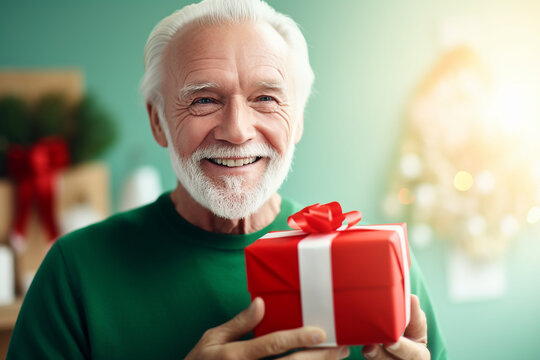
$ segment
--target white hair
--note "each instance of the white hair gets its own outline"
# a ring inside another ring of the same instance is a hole
[[[145,72],[142,79],[141,88],[143,99],[146,104],[152,104],[156,109],[162,125],[166,125],[163,117],[164,111],[164,98],[161,90],[162,80],[162,63],[164,50],[175,34],[186,25],[197,23],[201,25],[217,25],[229,23],[258,22],[266,23],[273,27],[283,38],[291,50],[294,58],[297,107],[297,112],[301,117],[311,91],[314,75],[309,62],[308,51],[306,41],[296,23],[290,18],[276,11],[262,0],[204,0],[199,3],[186,6],[160,21],[151,32],[144,49],[144,58]]]

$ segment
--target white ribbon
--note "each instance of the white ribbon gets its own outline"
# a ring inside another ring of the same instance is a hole
[[[318,326],[325,331],[327,338],[324,343],[317,345],[321,347],[336,346],[335,324],[334,317],[331,248],[332,240],[338,236],[337,232],[326,234],[307,234],[300,230],[269,233],[261,238],[277,238],[304,235],[308,235],[298,243],[298,250],[299,270],[303,325]],[[407,250],[403,228],[398,225],[372,225],[367,226],[353,226],[348,229],[385,230],[396,231],[400,238],[404,278],[406,325],[410,322],[410,282]],[[336,230],[342,231],[348,228],[344,225]]]
[[[326,334],[326,341],[316,346],[320,347],[336,346],[335,324],[334,317],[332,269],[331,262],[331,246],[332,240],[339,234],[337,232],[329,234],[311,234],[298,243],[298,252],[303,324],[322,328]]]

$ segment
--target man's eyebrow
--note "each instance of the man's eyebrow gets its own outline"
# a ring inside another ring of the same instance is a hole
[[[283,91],[285,90],[285,88],[283,84],[278,82],[273,82],[261,81],[257,83],[258,87],[272,89]]]
[[[277,82],[273,82],[261,81],[257,83],[257,84],[259,88],[267,89],[276,91],[284,96],[287,94],[286,88],[283,83]]]
[[[213,82],[203,82],[201,83],[197,83],[189,84],[183,87],[180,91],[179,95],[180,99],[185,99],[200,91],[202,91],[208,89],[213,89],[221,87],[217,84]]]

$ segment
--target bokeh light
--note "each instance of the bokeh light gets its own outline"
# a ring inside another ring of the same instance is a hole
[[[410,204],[414,201],[414,197],[415,198],[413,193],[410,189],[406,188],[401,188],[398,194],[398,198],[400,202],[401,203],[406,205]]]
[[[430,207],[435,203],[436,197],[436,192],[434,186],[430,184],[421,184],[416,188],[415,193],[417,202],[420,206],[427,207],[425,208]]]
[[[486,194],[491,192],[495,189],[496,182],[494,177],[490,171],[484,170],[477,175],[475,179],[475,184],[479,191]]]
[[[402,174],[407,178],[412,179],[417,178],[421,174],[422,170],[422,163],[418,155],[414,154],[407,154],[402,157],[400,165]]]
[[[540,221],[540,207],[538,206],[533,206],[529,211],[527,215],[527,221],[532,224],[537,222]]]
[[[540,143],[538,139],[540,128],[540,102],[536,101],[540,92],[539,82],[532,82],[528,72],[536,67],[525,66],[520,68],[508,63],[503,65],[501,56],[485,58],[486,49],[475,43],[456,43],[446,48],[419,82],[407,111],[407,123],[390,191],[401,206],[400,216],[405,216],[411,225],[425,224],[432,229],[434,237],[458,246],[468,254],[479,259],[495,259],[505,254],[510,244],[526,224],[540,222]],[[502,52],[498,55],[506,55],[515,60],[516,54]],[[399,192],[399,198],[394,195]]]
[[[462,191],[466,191],[470,189],[474,183],[474,181],[473,177],[469,172],[461,170],[457,172],[454,178],[454,186],[457,190]]]
[[[487,225],[486,219],[481,215],[475,215],[471,217],[467,220],[467,222],[466,227],[469,234],[473,236],[479,236],[484,234],[486,229]]]
[[[502,234],[509,237],[514,235],[518,232],[519,228],[519,223],[515,216],[511,214],[506,214],[501,220],[500,225],[500,229]]]

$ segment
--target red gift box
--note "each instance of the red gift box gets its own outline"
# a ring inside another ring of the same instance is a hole
[[[255,330],[255,337],[276,331],[310,325],[322,327],[327,335],[327,341],[319,346],[354,345],[378,343],[390,343],[398,341],[409,321],[410,301],[409,267],[410,263],[405,224],[352,226],[362,218],[358,211],[342,214],[340,205],[336,202],[324,205],[315,204],[289,217],[289,226],[300,230],[271,232],[256,241],[245,249],[248,289],[252,298],[261,297],[265,303],[265,316]],[[340,226],[346,218],[349,224]]]

